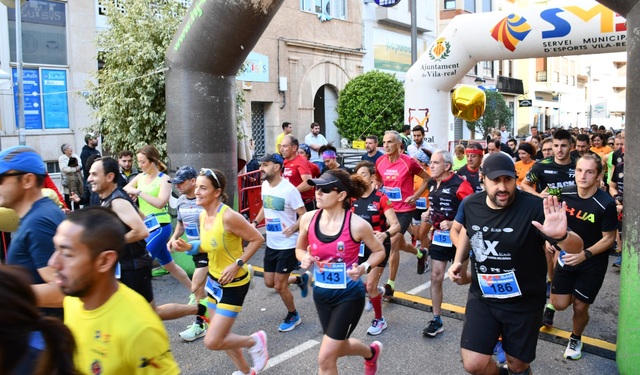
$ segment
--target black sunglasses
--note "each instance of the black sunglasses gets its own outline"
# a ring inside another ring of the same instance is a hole
[[[214,171],[210,169],[206,168],[201,168],[200,173],[201,176],[206,176],[213,177],[215,180],[217,184],[216,188],[220,188],[220,183]]]
[[[8,173],[0,174],[0,184],[2,184],[4,180],[5,177],[18,176],[26,175],[28,173],[26,172],[14,172],[12,173]]]
[[[317,189],[324,194],[329,194],[333,192],[333,191],[337,191],[337,188],[336,188],[332,186],[320,186],[322,187],[318,187]]]

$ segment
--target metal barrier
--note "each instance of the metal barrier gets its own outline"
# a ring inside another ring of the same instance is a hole
[[[260,171],[254,171],[238,175],[238,202],[239,212],[250,222],[254,220],[262,207],[261,188],[262,183],[260,177]],[[258,224],[258,228],[264,226],[264,221]]]

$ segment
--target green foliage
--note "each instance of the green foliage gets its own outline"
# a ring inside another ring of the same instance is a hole
[[[87,103],[93,110],[92,114],[96,122],[87,128],[103,135],[104,147],[114,153],[126,149],[134,151],[147,144],[152,144],[158,148],[162,155],[166,155],[165,77],[164,72],[165,53],[184,15],[186,8],[177,0],[119,0],[117,9],[112,1],[100,0],[106,7],[110,29],[101,32],[97,35],[96,44],[104,64],[104,68],[92,74],[94,80],[88,83]]]
[[[508,131],[510,126],[510,121],[513,115],[510,110],[502,94],[499,91],[485,90],[486,100],[485,112],[481,118],[474,122],[467,122],[467,126],[469,130],[478,132],[485,138],[490,132],[490,128],[499,128],[499,126],[503,124],[507,126]]]
[[[378,71],[370,71],[351,80],[340,93],[337,106],[338,119],[335,124],[341,136],[351,140],[363,140],[368,135],[377,135],[381,140],[386,130],[400,130],[403,124],[404,102],[404,90],[403,85],[394,75]]]

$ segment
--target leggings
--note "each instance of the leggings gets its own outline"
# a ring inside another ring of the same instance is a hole
[[[172,233],[172,227],[169,222],[161,225],[159,228],[151,232],[150,233],[146,240],[147,244],[147,249],[153,258],[158,259],[159,263],[163,266],[173,261],[172,257],[166,246],[167,243]]]

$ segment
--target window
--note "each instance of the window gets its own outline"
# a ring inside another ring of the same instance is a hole
[[[475,0],[464,0],[464,10],[468,12],[475,13],[476,11],[476,9]]]
[[[492,0],[482,0],[482,12],[491,12],[492,10]]]
[[[332,18],[343,19],[347,19],[347,0],[300,0],[300,10],[310,12],[322,15],[322,14],[331,16]]]
[[[447,10],[451,10],[456,9],[456,0],[444,0],[444,9]]]
[[[29,64],[67,65],[66,9],[66,3],[45,0],[30,0],[22,7],[23,62]],[[15,11],[12,7],[7,9],[8,16],[10,51],[10,58],[12,62],[17,62],[15,47]]]

